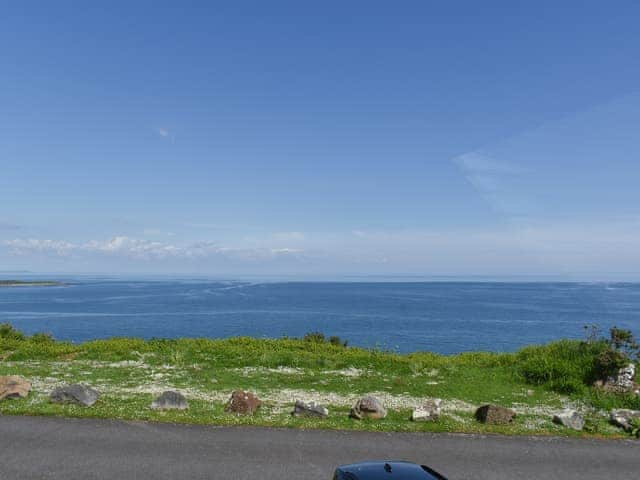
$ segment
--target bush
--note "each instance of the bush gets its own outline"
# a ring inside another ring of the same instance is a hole
[[[544,385],[557,392],[568,394],[583,392],[587,386],[591,385],[597,380],[603,380],[616,374],[619,369],[629,364],[633,359],[638,357],[640,347],[634,338],[632,332],[614,327],[610,330],[609,338],[596,337],[599,331],[592,326],[591,332],[586,341],[568,340],[563,340],[545,345],[526,347],[518,352],[516,358],[517,369],[520,375],[528,382],[533,384]]]
[[[347,347],[349,341],[343,340],[338,336],[332,336],[327,338],[324,333],[318,331],[306,333],[302,340],[313,343],[317,343],[321,344],[328,343],[335,346]]]
[[[339,336],[331,336],[329,339],[329,343],[333,344],[331,345],[346,347],[348,346],[348,341],[346,340],[343,341]]]
[[[52,334],[39,332],[41,333],[36,333],[29,338],[29,341],[35,343],[40,344],[47,343],[51,343],[55,342],[55,340]]]
[[[4,323],[0,325],[0,338],[10,340],[21,341],[25,340],[25,335],[21,332],[13,327],[10,323]]]
[[[317,331],[315,332],[310,332],[304,335],[303,340],[307,342],[318,343],[325,343],[326,339],[324,333]]]
[[[606,379],[607,377],[614,376],[622,368],[629,364],[629,360],[627,356],[621,352],[617,351],[610,347],[608,347],[600,353],[596,359],[595,368],[595,376],[600,379]]]
[[[606,348],[600,353],[596,360],[594,373],[597,379],[605,379],[611,376],[615,376],[619,370],[640,357],[640,346],[636,341],[632,332],[628,330],[620,329],[614,326],[610,331],[610,335],[608,339],[600,340],[606,344]]]
[[[592,383],[596,375],[597,358],[607,347],[606,342],[602,341],[591,343],[573,340],[563,340],[545,345],[526,347],[518,352],[516,356],[517,372],[529,383],[548,386],[551,390],[566,394],[577,393],[583,391],[587,385]]]

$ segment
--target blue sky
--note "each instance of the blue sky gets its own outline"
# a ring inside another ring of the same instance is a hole
[[[640,87],[638,2],[320,2],[154,2],[81,5],[68,2],[19,2],[4,6],[0,26],[0,48],[3,60],[0,81],[0,270],[24,269],[51,272],[107,272],[336,275],[355,274],[477,275],[575,275],[597,279],[605,277],[640,278]]]

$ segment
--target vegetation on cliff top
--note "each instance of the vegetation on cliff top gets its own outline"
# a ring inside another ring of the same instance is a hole
[[[0,375],[21,375],[33,381],[34,390],[28,399],[0,402],[0,412],[7,414],[47,414],[217,424],[252,424],[317,428],[341,428],[398,431],[444,431],[584,435],[619,435],[620,431],[608,424],[607,410],[613,408],[640,408],[639,396],[610,394],[592,387],[593,379],[634,355],[633,341],[620,343],[616,331],[608,338],[592,337],[583,341],[563,340],[545,345],[530,346],[513,353],[472,352],[453,355],[418,352],[404,355],[393,352],[346,347],[343,340],[313,333],[302,339],[259,339],[243,337],[224,339],[158,339],[114,338],[77,344],[55,340],[47,334],[25,335],[7,324],[0,326]],[[55,405],[48,402],[47,392],[64,383],[87,383],[104,394],[94,407],[84,409],[73,405]],[[346,416],[355,397],[373,392],[385,402],[390,413],[385,420],[357,422]],[[224,413],[223,406],[231,391],[237,389],[256,391],[264,401],[264,406],[255,417],[235,417]],[[481,425],[473,419],[473,410],[482,403],[494,403],[513,408],[519,413],[514,424],[509,426]],[[181,390],[190,400],[191,408],[184,412],[156,412],[148,408],[153,396],[170,389]],[[419,406],[424,398],[442,397],[444,404],[441,420],[434,423],[415,423],[407,421],[412,408]],[[290,412],[295,399],[318,401],[330,407],[330,419],[317,421],[292,418]],[[579,408],[588,419],[584,433],[571,432],[551,422],[552,413],[566,407]]]

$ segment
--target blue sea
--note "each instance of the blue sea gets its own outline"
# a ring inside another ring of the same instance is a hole
[[[407,352],[428,350],[447,354],[473,350],[512,351],[524,345],[545,342],[561,338],[585,338],[585,324],[598,324],[604,331],[614,325],[640,333],[640,283],[448,282],[298,282],[228,281],[193,279],[147,279],[143,280],[81,277],[66,279],[66,286],[0,288],[0,323],[8,321],[27,333],[42,331],[51,333],[57,338],[76,342],[116,336],[157,337],[213,337],[248,336],[263,337],[302,336],[309,331],[320,331],[347,339],[351,345]]]

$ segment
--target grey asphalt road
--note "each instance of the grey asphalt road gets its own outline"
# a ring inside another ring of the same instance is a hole
[[[640,479],[640,441],[604,441],[549,438],[432,434],[374,433],[333,431],[310,431],[258,428],[224,428],[95,420],[0,416],[0,479],[84,479],[285,479],[329,480],[335,465],[368,459],[404,459],[428,464],[452,479],[567,479]]]

